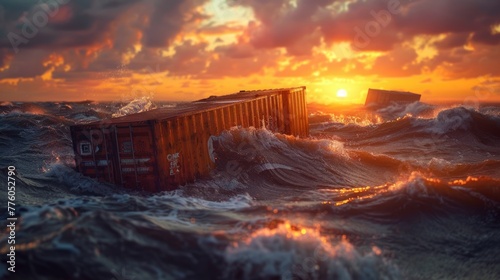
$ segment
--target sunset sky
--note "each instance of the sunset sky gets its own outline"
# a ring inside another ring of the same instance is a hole
[[[194,100],[213,95],[227,94],[241,90],[304,86],[308,88],[308,102],[334,102],[363,103],[368,88],[403,90],[422,93],[422,101],[456,100],[461,101],[500,101],[500,1],[492,0],[226,0],[2,0],[0,6],[0,100],[40,101],[115,100],[128,100],[135,97],[150,96],[157,100]],[[347,96],[339,98],[336,94],[339,89],[346,89]]]

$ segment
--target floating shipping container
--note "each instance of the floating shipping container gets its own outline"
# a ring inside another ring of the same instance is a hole
[[[127,188],[154,192],[174,189],[178,186],[208,175],[215,166],[212,153],[211,138],[232,127],[264,127],[270,131],[302,137],[308,136],[309,130],[306,104],[305,87],[251,91],[246,91],[224,96],[216,96],[180,105],[174,108],[162,108],[140,113],[85,124],[70,126],[77,170],[87,176]]]
[[[385,106],[389,105],[394,102],[397,103],[411,103],[420,100],[421,96],[420,94],[411,93],[411,92],[394,91],[375,89],[369,89],[367,95],[366,101],[365,102],[365,106]]]

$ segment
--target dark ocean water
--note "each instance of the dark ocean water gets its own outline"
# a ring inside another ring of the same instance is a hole
[[[217,158],[220,168],[213,171],[210,179],[199,180],[175,191],[152,194],[129,192],[85,177],[75,172],[69,125],[137,112],[155,107],[147,100],[137,100],[130,104],[70,103],[0,103],[0,217],[3,229],[0,238],[0,277],[7,279],[358,279],[500,279],[500,105],[486,104],[478,108],[466,108],[455,105],[432,105],[421,103],[398,105],[370,111],[360,107],[337,109],[310,105],[312,137],[303,139],[271,133],[267,130],[234,128],[217,137]],[[16,273],[7,272],[8,235],[7,224],[7,166],[16,166],[16,212],[19,217],[16,230]],[[237,162],[238,169],[225,170],[229,161]],[[155,104],[160,107],[173,104]]]

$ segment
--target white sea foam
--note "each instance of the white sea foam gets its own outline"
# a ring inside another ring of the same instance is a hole
[[[399,279],[399,273],[397,268],[386,261],[381,256],[381,250],[375,246],[368,253],[362,253],[346,239],[331,242],[314,229],[293,227],[288,223],[284,223],[273,229],[264,228],[257,231],[243,241],[234,243],[226,249],[225,259],[228,264],[225,276],[231,278],[237,275],[243,279],[257,279],[279,277],[283,279],[375,279],[379,278],[390,279]]]
[[[422,177],[420,173],[413,171],[407,180],[402,180],[395,183],[389,186],[389,191],[407,194],[407,195],[417,197],[428,197],[428,190],[425,181],[424,177]]]
[[[331,154],[340,156],[345,159],[350,159],[350,157],[345,147],[343,142],[334,140],[326,139],[322,139],[320,140],[311,140],[313,141],[317,141],[320,150],[328,154]]]
[[[438,134],[443,134],[454,131],[459,130],[465,130],[469,129],[472,122],[472,116],[470,111],[462,107],[458,107],[460,108],[455,108],[443,110],[439,112],[437,116],[433,119],[430,127],[426,128],[426,131],[431,133]]]
[[[50,165],[46,173],[46,175],[55,178],[60,182],[70,187],[70,191],[85,193],[83,192],[88,192],[96,194],[107,195],[111,194],[117,191],[112,189],[113,188],[102,183],[98,182],[75,171],[69,167],[61,163],[57,163]]]
[[[137,98],[129,102],[129,103],[122,107],[116,112],[112,114],[112,117],[119,117],[131,114],[143,112],[151,110],[156,108],[156,107],[148,96],[144,96],[144,97]]]
[[[449,167],[453,164],[451,162],[441,158],[437,158],[433,157],[428,163],[428,167],[430,168],[437,169],[444,169]]]
[[[159,205],[167,203],[171,205],[177,209],[199,209],[222,210],[232,210],[245,208],[249,207],[253,205],[253,199],[250,195],[246,194],[242,194],[231,197],[229,199],[220,201],[213,201],[195,197],[185,194],[183,190],[174,190],[176,191],[165,192],[155,195],[151,196],[147,198],[148,204],[159,204]]]
[[[89,122],[98,121],[101,119],[95,116],[89,116],[80,113],[73,116],[73,117],[71,118],[80,123],[84,123]]]

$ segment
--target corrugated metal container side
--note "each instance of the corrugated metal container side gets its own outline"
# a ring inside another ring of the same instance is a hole
[[[409,103],[421,100],[420,99],[421,95],[409,92],[394,91],[374,89],[369,89],[366,97],[365,106],[372,105],[388,105],[394,102],[400,102]]]
[[[169,190],[207,175],[215,167],[210,152],[210,137],[218,135],[223,131],[235,126],[260,128],[265,127],[270,131],[304,137],[308,136],[309,132],[305,94],[305,87],[255,91],[243,91],[230,95],[210,98],[193,102],[175,109],[159,109],[133,115],[86,124],[72,126],[71,130],[77,170],[87,176],[132,189],[146,190],[151,192]]]

